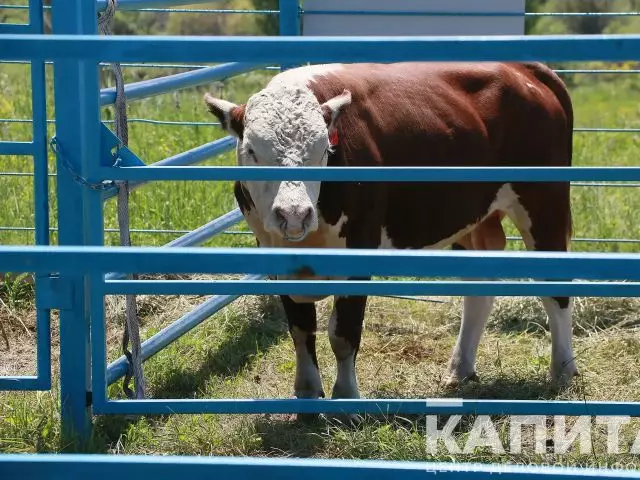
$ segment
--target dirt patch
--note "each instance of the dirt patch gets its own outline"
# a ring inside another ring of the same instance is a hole
[[[25,311],[10,311],[5,304],[0,304],[0,376],[29,375],[34,375],[36,370],[36,339],[35,312]]]

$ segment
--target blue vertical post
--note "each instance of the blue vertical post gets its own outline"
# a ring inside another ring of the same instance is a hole
[[[95,61],[57,60],[54,64],[54,79],[56,114],[58,221],[60,245],[102,245],[102,230],[103,220],[101,192],[89,188],[77,182],[70,173],[69,168],[85,179],[91,181],[100,161],[100,121],[98,65]],[[77,273],[62,278],[73,290],[72,308],[60,311],[60,366],[62,427],[65,434],[81,441],[87,441],[91,435],[90,307],[90,279],[81,272],[82,265],[78,265]],[[97,31],[96,1],[87,0],[65,0],[52,2],[53,24],[53,34],[96,35]]]
[[[299,0],[279,0],[279,30],[280,36],[299,36],[301,33],[301,21]],[[281,64],[281,70],[285,70],[291,68],[293,68],[297,65],[291,64]]]
[[[45,61],[31,61],[32,112],[33,116],[34,172],[34,193],[35,241],[36,245],[49,245],[48,158],[47,153],[46,92],[45,77]],[[50,310],[38,308],[36,312],[37,330],[37,373],[39,389],[47,390],[51,388],[51,356],[50,333]],[[42,0],[29,0],[29,16],[31,32],[40,34],[44,33],[43,11]],[[35,280],[36,296],[41,290],[45,275],[38,274]]]

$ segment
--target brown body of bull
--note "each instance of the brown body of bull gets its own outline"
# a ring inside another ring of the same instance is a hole
[[[307,85],[321,105],[346,90],[351,92],[351,103],[342,110],[335,123],[338,141],[328,158],[328,166],[374,166],[383,168],[405,166],[529,166],[562,167],[571,166],[573,114],[570,98],[561,80],[545,66],[538,64],[401,63],[401,64],[347,64],[311,77]],[[239,182],[235,187],[237,201],[262,246],[422,249],[448,247],[487,250],[503,249],[506,243],[501,221],[507,215],[518,228],[528,249],[542,251],[567,251],[571,231],[569,183],[532,183],[418,182],[412,183],[322,182],[317,207],[320,227],[300,242],[291,243],[265,231],[252,213],[253,201]],[[358,397],[354,363],[361,335],[367,297],[336,297],[330,324],[330,340],[338,362],[338,377],[333,390],[333,397]],[[313,299],[282,297],[296,349],[298,364],[295,390],[298,397],[316,398],[323,394],[315,353],[316,314]],[[466,297],[460,336],[449,366],[448,384],[475,376],[475,356],[482,329],[491,309],[492,297]],[[577,373],[571,350],[571,310],[569,298],[542,299],[550,319],[552,335],[552,376],[566,380]],[[243,107],[238,107],[232,119],[241,138]],[[326,232],[338,224],[338,239]]]

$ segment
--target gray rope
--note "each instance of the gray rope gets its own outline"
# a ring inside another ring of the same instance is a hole
[[[141,346],[136,301],[135,295],[126,295],[125,315],[126,319],[122,343],[122,348],[129,364],[129,368],[123,380],[123,390],[128,398],[144,399],[145,395],[145,382],[142,364]],[[115,78],[116,90],[115,113],[115,134],[121,142],[120,146],[128,146],[128,127],[126,97],[124,89],[124,83],[121,66],[117,63],[111,63],[110,66]],[[131,240],[129,226],[129,187],[128,182],[118,182],[117,212],[120,235],[120,242],[122,246],[131,246]],[[112,35],[111,26],[117,6],[117,0],[108,0],[106,9],[98,18],[99,31],[104,35]],[[131,390],[129,386],[132,374],[135,381],[135,395]],[[136,275],[128,275],[128,279],[136,279]],[[132,351],[127,350],[130,342]]]

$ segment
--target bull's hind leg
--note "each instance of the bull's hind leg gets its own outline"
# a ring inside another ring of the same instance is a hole
[[[316,354],[316,335],[317,325],[315,303],[296,303],[288,296],[281,296],[289,326],[289,330],[294,343],[296,355],[296,373],[294,387],[295,397],[300,398],[316,399],[324,395]]]
[[[463,306],[462,319],[459,334],[449,363],[448,372],[444,382],[446,386],[455,386],[465,380],[475,380],[477,376],[475,370],[476,357],[481,337],[494,303],[495,296],[468,296],[463,298]],[[489,217],[472,232],[458,243],[454,244],[452,249],[503,250],[506,241],[499,213]]]
[[[544,189],[518,186],[516,192],[519,197],[507,213],[518,229],[528,250],[543,251],[567,251],[570,239],[571,221],[568,185],[556,184]],[[541,297],[542,302],[548,317],[552,344],[550,373],[553,380],[564,384],[569,382],[578,373],[572,348],[572,299],[568,297]]]

